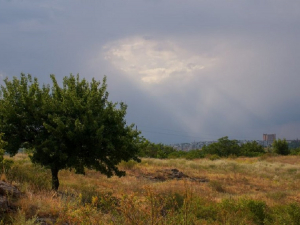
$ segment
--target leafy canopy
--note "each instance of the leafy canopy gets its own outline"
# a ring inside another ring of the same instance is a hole
[[[218,138],[218,142],[213,143],[207,146],[204,146],[202,149],[205,154],[217,155],[221,157],[227,157],[230,155],[234,155],[238,156],[240,153],[240,147],[237,140],[230,140],[229,141],[228,136],[226,136],[219,139]]]
[[[223,157],[227,157],[231,155],[253,157],[261,155],[265,153],[263,146],[259,145],[256,141],[248,142],[239,145],[237,140],[229,140],[227,136],[218,139],[218,142],[216,142],[202,148],[204,154],[219,155],[217,156]]]
[[[278,140],[274,140],[273,144],[272,142],[273,151],[278,154],[283,155],[288,155],[290,152],[288,144],[286,140],[287,139],[276,139]]]
[[[134,129],[134,125],[127,126],[125,119],[127,106],[123,103],[118,104],[108,101],[106,77],[103,78],[102,84],[94,79],[89,83],[84,79],[80,79],[79,75],[64,77],[62,87],[60,87],[54,75],[51,75],[52,85],[44,85],[40,87],[37,78],[32,79],[30,75],[21,74],[20,79],[14,77],[12,81],[5,79],[5,86],[1,86],[0,105],[0,132],[4,132],[3,140],[8,143],[5,150],[12,155],[16,154],[20,148],[30,149],[30,157],[33,162],[50,168],[52,172],[52,189],[57,189],[59,184],[57,175],[59,170],[73,167],[77,173],[84,173],[84,168],[96,169],[109,177],[113,175],[121,176],[125,175],[125,171],[121,171],[116,167],[122,160],[127,161],[131,159],[140,161],[136,156],[139,150],[138,145],[140,139],[138,131]]]
[[[147,140],[146,139],[140,147],[140,149],[139,156],[143,157],[158,158],[163,159],[168,157],[168,155],[176,151],[173,147],[165,145],[161,143],[155,144],[156,143],[152,143]]]
[[[256,142],[257,141],[253,141],[251,142],[247,142],[242,144],[241,146],[241,150],[240,155],[249,157],[253,157],[261,155],[265,153],[264,147]]]

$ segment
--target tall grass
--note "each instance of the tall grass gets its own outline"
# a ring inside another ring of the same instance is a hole
[[[7,176],[9,181],[17,185],[25,194],[14,203],[17,210],[1,220],[3,224],[29,224],[41,222],[41,218],[49,219],[54,224],[136,224],[155,225],[172,224],[176,225],[197,224],[267,224],[300,224],[300,193],[299,186],[300,156],[290,156],[290,162],[288,157],[248,158],[237,158],[212,160],[208,159],[199,159],[190,161],[185,159],[143,159],[141,164],[133,162],[123,162],[119,165],[121,169],[126,170],[128,176],[120,178],[114,177],[109,179],[98,172],[87,170],[86,176],[77,175],[67,170],[59,172],[61,184],[59,192],[52,192],[50,182],[51,178],[49,171],[45,168],[31,164],[25,156],[17,156]],[[176,168],[190,177],[204,177],[210,182],[199,182],[188,179],[171,179],[163,182],[148,179],[160,172],[171,168]]]

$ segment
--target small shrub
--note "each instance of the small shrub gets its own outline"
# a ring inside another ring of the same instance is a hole
[[[65,202],[59,215],[57,219],[56,224],[99,224],[98,221],[101,221],[101,216],[102,216],[97,209],[98,208],[94,205],[89,203],[83,204],[82,205],[81,195],[76,199],[72,201]]]
[[[111,192],[106,192],[108,193],[103,193],[98,197],[98,202],[97,207],[101,209],[104,213],[113,212],[119,205],[120,201],[121,200],[113,196]],[[92,203],[94,204],[93,201]]]
[[[223,186],[219,181],[210,181],[209,186],[214,190],[221,193],[225,193],[226,191]]]
[[[170,159],[181,158],[185,158],[187,156],[188,152],[184,151],[175,151],[173,152],[169,154],[168,153],[168,158]]]
[[[185,158],[191,160],[191,159],[195,159],[204,158],[204,152],[201,150],[190,150],[190,152],[189,150],[185,156]]]
[[[271,209],[272,210],[266,223],[265,224],[269,225],[273,224],[278,225],[284,224],[295,225],[300,225],[300,207],[299,203],[289,203],[291,204],[283,205],[278,205]]]
[[[100,194],[97,191],[95,186],[86,185],[82,185],[78,191],[80,191],[80,199],[82,204],[91,203],[94,196],[98,196]]]
[[[211,154],[213,155],[207,155],[208,158],[213,161],[216,160],[220,159],[221,157],[220,156],[216,154]]]
[[[117,213],[115,219],[115,224],[144,224],[145,221],[150,221],[149,214],[154,214],[154,212],[150,210],[156,208],[152,205],[151,204],[150,206],[148,201],[146,201],[146,206],[144,206],[144,203],[139,200],[139,198],[133,194],[129,195],[123,195],[121,199],[120,204],[117,208]]]
[[[300,147],[293,149],[291,149],[290,154],[293,155],[300,155]]]
[[[300,225],[300,207],[299,203],[292,203],[288,205],[286,210],[291,222],[291,224],[298,225]]]
[[[246,206],[250,211],[252,215],[253,220],[256,224],[263,225],[266,217],[266,203],[262,201],[252,200],[247,200],[246,202]]]
[[[126,170],[130,170],[134,168],[139,163],[133,160],[128,160],[130,161],[125,162],[127,161],[122,161],[119,165],[120,168]]]
[[[10,172],[9,171],[11,168],[14,162],[14,160],[10,159],[4,159],[2,163],[2,173],[6,174]]]
[[[241,208],[237,201],[233,199],[223,199],[222,202],[218,204],[218,211],[217,218],[221,223],[222,224],[237,224],[235,225],[242,224],[246,224],[245,221],[246,217],[245,216],[245,211],[241,209]]]
[[[197,199],[196,201],[197,201],[195,210],[195,214],[198,219],[207,220],[205,221],[210,221],[212,222],[217,220],[217,216],[218,212],[219,211],[216,203],[212,202],[205,201],[201,199]]]
[[[26,182],[30,185],[32,189],[37,191],[46,190],[51,190],[51,176],[50,171],[45,168],[38,165],[28,164],[23,162],[23,161],[19,161],[13,164],[13,165],[7,174],[7,178],[11,181],[15,181],[21,183],[26,186]]]
[[[185,197],[182,194],[175,192],[176,193],[172,193],[168,195],[168,193],[165,197],[166,201],[164,208],[166,210],[176,209],[175,210],[175,211],[179,211],[177,210],[179,209],[183,206]]]
[[[25,213],[21,210],[19,209],[16,214],[12,217],[11,222],[12,220],[12,224],[17,225],[35,225],[36,223],[37,217],[35,216],[29,219],[27,219]]]
[[[7,145],[7,142],[3,141],[2,138],[4,134],[2,133],[0,133],[0,173],[4,174],[8,173],[8,172],[12,165],[14,161],[10,159],[5,159],[4,156],[5,152],[3,148],[4,147]]]

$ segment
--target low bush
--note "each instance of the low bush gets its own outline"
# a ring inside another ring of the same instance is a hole
[[[130,170],[134,168],[139,163],[133,160],[128,160],[130,161],[125,162],[127,161],[123,161],[119,164],[119,168],[121,169],[128,170]]]
[[[188,152],[184,151],[176,151],[174,152],[173,152],[169,154],[168,155],[169,160],[170,159],[179,158],[185,158],[187,156]]]
[[[216,160],[220,159],[221,157],[220,156],[216,154],[212,154],[212,155],[209,154],[205,157],[213,161]]]
[[[47,190],[51,190],[51,175],[50,170],[47,169],[38,165],[31,164],[27,163],[23,163],[22,161],[16,161],[6,175],[8,180],[23,184],[23,186],[27,184],[30,185],[31,189],[36,191]]]
[[[293,155],[300,155],[300,147],[293,149],[291,149],[290,154]]]
[[[201,150],[191,150],[187,152],[184,158],[191,160],[194,159],[204,158],[205,155],[203,151]]]

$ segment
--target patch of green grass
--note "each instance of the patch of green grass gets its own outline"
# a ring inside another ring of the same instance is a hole
[[[130,170],[134,168],[138,165],[138,162],[137,162],[133,160],[129,160],[128,162],[124,161],[123,161],[119,164],[119,168],[123,170]]]
[[[275,192],[271,192],[266,194],[267,197],[273,200],[277,201],[281,201],[285,199],[288,195],[285,191],[277,191]]]

